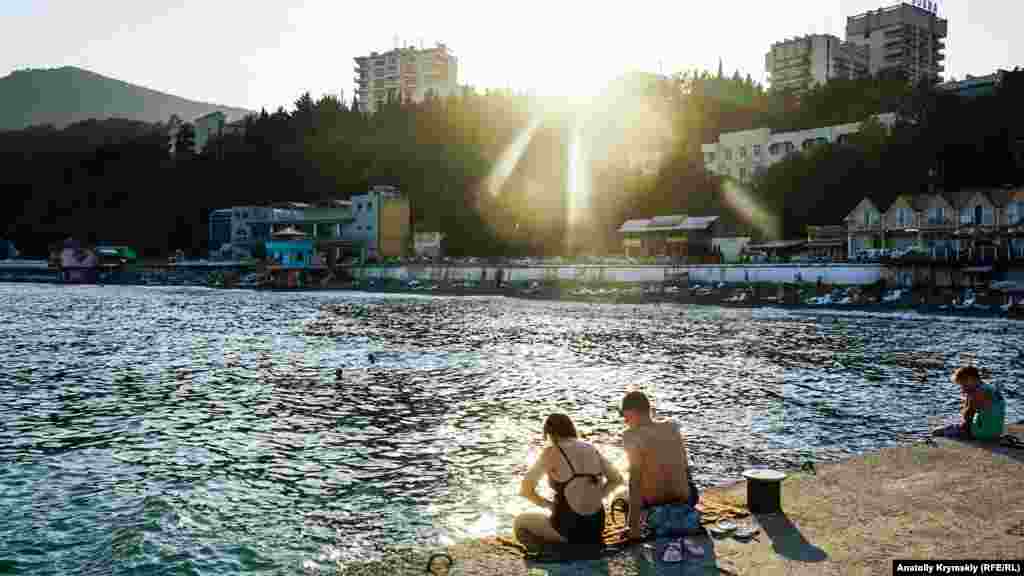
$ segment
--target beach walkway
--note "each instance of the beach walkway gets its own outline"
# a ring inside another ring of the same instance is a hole
[[[558,564],[539,564],[512,557],[495,547],[472,541],[460,543],[448,551],[457,560],[454,573],[466,575],[546,575],[720,574],[763,575],[819,574],[866,575],[891,574],[893,559],[1024,559],[1024,450],[987,446],[945,439],[886,449],[836,463],[818,465],[814,472],[793,472],[782,486],[782,514],[756,517],[762,531],[757,540],[744,543],[731,538],[705,540],[705,558],[676,564],[658,564],[647,561],[640,546],[605,560]],[[705,491],[704,501],[746,503],[745,484],[741,483]],[[1009,432],[1024,439],[1024,425],[1010,426]]]

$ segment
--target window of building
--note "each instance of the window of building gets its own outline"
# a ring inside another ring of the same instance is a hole
[[[761,145],[757,144],[753,145],[753,156],[756,157],[760,157],[761,155]]]
[[[878,212],[869,208],[864,211],[864,222],[865,226],[871,226],[879,224],[880,215]]]
[[[995,222],[994,219],[994,208],[990,206],[983,208],[981,221],[982,225],[989,226],[993,226]]]
[[[1007,209],[1007,224],[1013,226],[1022,223],[1024,220],[1024,202],[1016,201],[1008,204]]]
[[[780,151],[782,146],[778,143],[774,143],[769,146],[769,154],[773,156],[777,155]]]
[[[728,148],[724,148],[724,156],[725,160],[730,161],[732,160],[732,150]]]
[[[740,159],[745,159],[746,157],[746,150],[745,146],[742,146],[737,149],[738,157]]]
[[[972,211],[970,207],[965,207],[960,209],[960,225],[970,225],[972,222]]]
[[[941,207],[933,207],[929,209],[928,222],[929,225],[942,225],[945,219],[944,214],[944,208],[940,206]]]
[[[747,172],[746,168],[742,167],[739,170],[739,175],[741,180],[745,180],[747,176]]]
[[[897,209],[896,220],[897,218],[897,226],[901,226],[906,227],[912,225],[912,219],[911,208],[902,207]]]

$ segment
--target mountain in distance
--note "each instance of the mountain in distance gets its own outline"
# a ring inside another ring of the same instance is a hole
[[[58,129],[83,120],[117,118],[154,123],[166,123],[173,114],[185,121],[191,121],[200,116],[215,111],[223,111],[231,122],[252,112],[244,109],[193,101],[97,74],[77,67],[66,66],[62,68],[18,70],[0,79],[0,130],[17,130],[32,126],[51,124]]]

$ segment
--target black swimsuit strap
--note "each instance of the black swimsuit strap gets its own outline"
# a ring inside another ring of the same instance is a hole
[[[573,478],[577,475],[574,467],[571,461],[568,457],[566,453],[560,444],[556,443],[556,445],[559,450],[570,468],[571,474],[572,474],[569,480]]]
[[[595,483],[597,483],[601,475],[600,474],[586,473],[577,473],[571,461],[564,450],[561,445],[556,443],[556,445],[566,461],[572,473],[569,479],[564,482],[558,483],[565,486],[577,477],[588,477]]]

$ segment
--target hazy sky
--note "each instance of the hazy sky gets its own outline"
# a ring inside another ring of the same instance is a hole
[[[280,0],[264,3],[236,0],[94,0],[0,0],[0,77],[16,69],[73,66],[191,99],[254,109],[290,107],[302,92],[353,95],[354,56],[392,49],[397,35],[404,42],[430,45],[443,40],[459,59],[459,83],[483,87],[508,87],[551,94],[591,94],[604,81],[629,68],[669,72],[696,67],[716,70],[720,57],[728,74],[737,69],[764,82],[764,55],[773,41],[809,33],[832,33],[844,38],[846,16],[895,3],[875,0],[677,1],[578,2],[562,0],[502,2],[339,2],[335,0]],[[1020,26],[1024,19],[1024,3],[1014,0],[943,0],[942,14],[950,21],[945,75],[985,74],[1024,63]]]

